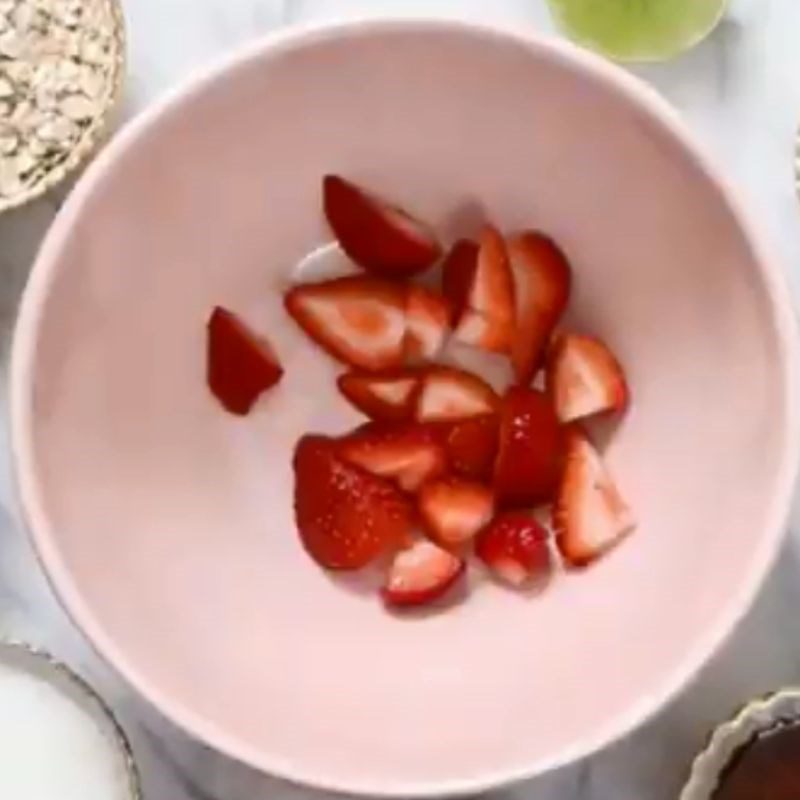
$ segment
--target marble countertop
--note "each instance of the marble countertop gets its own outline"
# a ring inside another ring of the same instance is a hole
[[[684,57],[667,64],[633,70],[660,90],[685,116],[701,142],[728,171],[754,215],[782,252],[793,291],[800,292],[800,207],[795,196],[792,163],[795,130],[800,118],[800,4],[795,0],[732,0],[726,19],[710,39]],[[730,641],[687,690],[656,718],[623,741],[578,764],[492,796],[560,800],[671,800],[675,798],[691,758],[711,726],[751,695],[800,680],[800,641],[795,622],[800,602],[800,516],[796,509],[783,555],[754,607]],[[139,700],[93,653],[67,620],[49,590],[17,518],[3,423],[0,433],[0,632],[43,645],[78,669],[106,696],[129,732],[142,772],[146,800],[256,800],[260,798],[323,798],[321,793],[288,785],[250,771],[192,741]],[[382,14],[456,16],[525,29],[553,31],[543,0],[332,0],[123,0],[129,28],[130,60],[125,116],[129,117],[201,65],[274,28],[312,20]],[[19,296],[40,238],[61,201],[57,195],[0,218],[0,341],[6,353]],[[5,358],[0,367],[5,381]]]

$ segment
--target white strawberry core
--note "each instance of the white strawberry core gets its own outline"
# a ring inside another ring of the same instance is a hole
[[[579,351],[569,348],[565,354],[562,362],[559,367],[556,402],[561,420],[565,422],[593,414],[606,409],[613,403],[613,398],[609,396],[607,384],[598,373],[593,363],[585,358]]]
[[[434,377],[426,381],[418,402],[418,411],[419,419],[423,421],[438,419],[455,419],[461,417],[469,417],[491,412],[492,408],[484,396],[473,387],[447,377],[439,378]]]
[[[407,459],[402,471],[398,477],[398,481],[402,489],[406,491],[412,492],[417,490],[423,482],[431,473],[438,463],[436,454],[428,450],[426,451],[420,451],[414,456]]]
[[[422,591],[433,588],[449,580],[460,569],[460,561],[457,557],[428,541],[420,541],[396,556],[391,568],[387,585],[389,590],[394,592],[411,591]]]
[[[571,513],[576,514],[574,530],[579,532],[581,549],[594,553],[599,553],[609,548],[634,528],[635,522],[631,510],[624,501],[599,456],[591,445],[584,443],[581,453],[586,471],[580,489],[575,498],[575,507]]]
[[[481,314],[472,310],[467,310],[462,316],[454,333],[455,338],[467,345],[480,347],[486,341],[490,338],[490,323],[488,319]]]
[[[370,385],[370,390],[376,398],[390,405],[395,405],[400,406],[407,402],[414,388],[416,381],[413,377],[406,379],[400,379],[383,382],[375,382]]]
[[[359,463],[365,468],[377,475],[396,477],[401,488],[406,491],[412,491],[416,490],[437,464],[436,452],[431,447],[421,447],[415,450],[409,451],[405,445],[399,445],[397,451],[392,452],[389,447],[377,449],[371,454],[365,454],[359,459]]]
[[[407,320],[408,335],[415,344],[419,354],[422,358],[429,359],[437,355],[443,344],[445,333],[445,326],[442,321],[428,313],[420,305],[409,309]]]
[[[443,539],[449,543],[458,543],[468,540],[489,522],[493,513],[493,505],[489,496],[485,497],[468,496],[466,492],[462,493],[449,492],[444,494],[437,503],[433,513],[436,519],[437,526]]]
[[[500,559],[492,564],[492,569],[500,579],[509,584],[516,587],[522,586],[529,579],[529,573],[520,563],[512,559]]]

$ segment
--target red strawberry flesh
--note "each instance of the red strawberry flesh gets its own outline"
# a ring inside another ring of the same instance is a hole
[[[297,443],[293,463],[295,478],[294,506],[298,532],[305,549],[317,563],[328,569],[349,570],[361,568],[387,551],[401,547],[411,533],[413,522],[413,510],[404,496],[392,483],[344,462],[336,454],[337,442],[324,436],[306,435]]]
[[[501,401],[500,421],[499,450],[495,465],[493,482],[498,506],[506,508],[530,507],[551,500],[557,488],[563,464],[564,446],[563,432],[548,398],[538,390],[521,387],[511,387]]]
[[[271,346],[266,340],[257,336],[233,312],[221,307],[215,307],[207,324],[207,383],[212,393],[229,412],[239,415],[246,415],[260,395],[280,381],[283,371]]]
[[[548,544],[548,533],[532,516],[521,512],[507,512],[496,517],[478,536],[475,546],[475,554],[502,581],[516,587],[531,583],[548,575],[552,569],[552,558]]]
[[[286,310],[312,339],[334,357],[353,367],[373,371],[401,366],[403,359],[403,343],[405,335],[405,289],[393,282],[362,276],[349,276],[317,283],[297,285],[288,291],[284,299]]]
[[[453,325],[457,324],[463,312],[467,306],[470,289],[474,280],[479,248],[476,242],[468,239],[459,239],[450,249],[442,265],[442,292],[449,302],[451,313],[451,321]]]
[[[549,339],[568,302],[571,285],[571,269],[563,253],[552,240],[538,232],[528,231],[513,237],[508,241],[508,253],[515,285],[516,311],[516,325],[511,354],[511,359],[516,381],[521,385],[528,385],[541,365]]]
[[[453,335],[461,342],[487,351],[504,353],[510,351],[514,337],[515,316],[513,279],[503,238],[494,227],[486,225],[481,235],[477,263],[468,295],[466,308]]]
[[[369,472],[395,481],[401,489],[407,492],[415,492],[425,481],[433,479],[443,474],[446,467],[445,453],[439,439],[431,429],[415,424],[391,425],[375,423],[365,426],[341,440],[337,453],[342,459]]]
[[[328,222],[342,248],[354,262],[370,273],[391,279],[405,279],[428,269],[440,257],[441,249],[432,229],[406,212],[337,175],[326,175],[323,180],[323,209]]]
[[[485,481],[490,480],[498,449],[499,423],[497,416],[488,414],[450,423],[447,427],[444,439],[448,462],[453,472],[464,477]]]

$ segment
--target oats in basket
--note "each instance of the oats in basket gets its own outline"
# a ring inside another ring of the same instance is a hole
[[[99,124],[115,90],[118,61],[114,8],[109,0],[0,0],[0,204],[31,188],[52,170],[60,165],[85,138],[91,137]]]

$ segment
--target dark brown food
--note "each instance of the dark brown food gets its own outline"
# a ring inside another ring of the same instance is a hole
[[[723,773],[712,800],[798,800],[800,796],[800,723],[789,724],[785,723],[759,735],[739,750]]]

